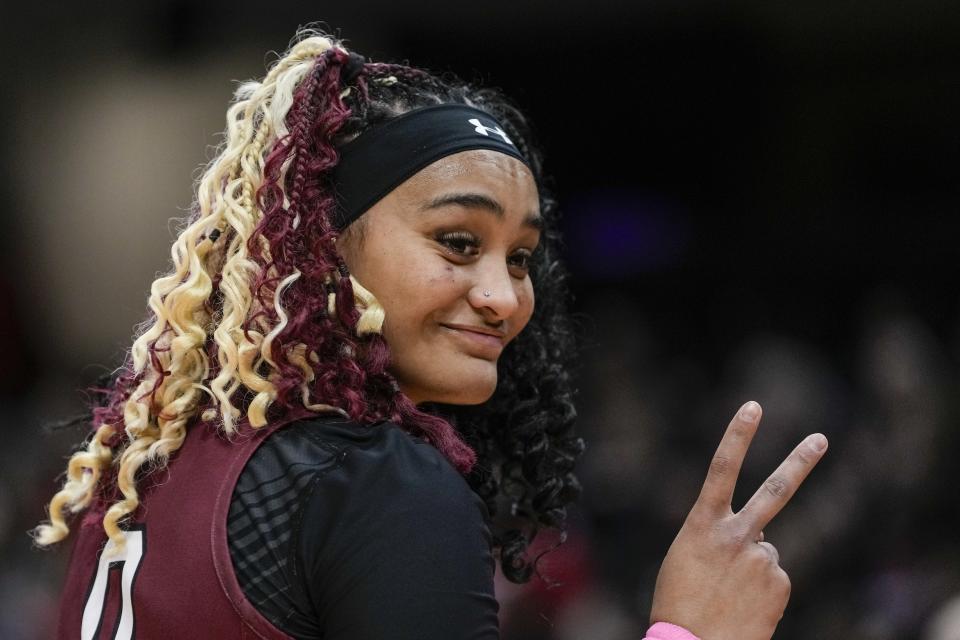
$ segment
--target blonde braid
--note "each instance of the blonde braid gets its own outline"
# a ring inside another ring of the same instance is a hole
[[[77,452],[70,458],[67,470],[67,478],[62,489],[54,495],[49,506],[49,524],[43,524],[37,527],[34,533],[36,543],[40,545],[49,545],[64,539],[70,533],[64,517],[64,511],[75,513],[89,506],[103,471],[108,468],[112,459],[112,451],[104,442],[114,433],[111,425],[101,425],[89,442],[85,450]]]
[[[257,372],[265,362],[274,374],[278,368],[270,355],[273,341],[288,322],[280,301],[283,290],[299,277],[299,272],[284,277],[273,297],[275,327],[261,314],[258,325],[263,331],[243,330],[245,320],[258,314],[250,283],[260,268],[248,255],[247,243],[263,216],[254,198],[264,179],[264,166],[270,150],[288,134],[286,120],[297,87],[314,66],[318,57],[335,45],[325,37],[303,31],[304,38],[271,68],[262,82],[247,82],[237,89],[233,104],[227,111],[225,144],[199,181],[195,206],[196,216],[180,234],[171,248],[172,272],[153,281],[148,302],[155,320],[146,326],[131,346],[132,368],[138,382],[123,406],[123,423],[128,442],[117,455],[104,443],[116,433],[113,425],[101,425],[85,449],[71,456],[65,484],[49,503],[49,523],[36,527],[35,542],[44,546],[62,540],[69,532],[63,513],[79,511],[89,506],[103,471],[116,459],[118,488],[123,498],[108,508],[102,525],[118,549],[125,543],[119,523],[140,505],[135,481],[139,471],[162,469],[185,440],[188,423],[195,417],[205,393],[217,407],[203,418],[219,416],[219,423],[227,434],[234,433],[239,412],[231,400],[242,385],[256,394],[247,411],[248,422],[255,427],[266,425],[266,410],[277,395],[274,383]],[[300,343],[285,350],[304,374],[301,399],[309,409],[342,411],[332,406],[310,403],[307,383],[315,377],[309,362],[317,363],[317,356]],[[355,283],[359,311],[367,319],[357,333],[378,331],[383,321],[382,309],[369,292]],[[205,306],[213,291],[213,276],[218,273],[223,312],[213,319]],[[219,371],[212,381],[206,347],[211,331],[216,347]],[[282,165],[280,185],[289,165],[289,160]]]
[[[214,333],[217,345],[220,371],[209,387],[219,403],[224,430],[232,434],[237,413],[230,399],[241,384],[258,394],[248,409],[248,418],[252,426],[264,426],[266,408],[275,396],[273,383],[256,373],[264,359],[256,356],[262,352],[264,332],[250,331],[244,333],[242,326],[253,306],[253,297],[249,284],[249,275],[257,272],[258,265],[248,258],[247,242],[263,213],[256,208],[253,197],[263,182],[266,144],[287,136],[286,115],[292,105],[295,89],[313,67],[316,58],[334,45],[328,40],[318,37],[305,40],[294,46],[288,56],[269,73],[262,84],[248,83],[238,91],[238,96],[247,96],[245,103],[245,120],[257,120],[259,125],[249,153],[242,156],[237,171],[238,178],[223,195],[228,207],[228,222],[235,233],[223,267],[220,288],[224,295],[223,316]],[[282,165],[280,183],[289,165],[288,160]],[[261,237],[264,256],[269,256],[269,248]],[[235,195],[239,185],[239,202]]]

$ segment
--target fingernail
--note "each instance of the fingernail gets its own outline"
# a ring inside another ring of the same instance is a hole
[[[827,447],[828,442],[825,436],[821,434],[816,434],[810,437],[810,445],[818,452],[824,451]]]
[[[760,416],[760,406],[755,401],[750,401],[743,405],[740,411],[740,417],[746,421],[754,421]]]

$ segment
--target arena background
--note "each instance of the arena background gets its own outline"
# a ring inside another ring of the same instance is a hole
[[[403,60],[502,87],[526,109],[536,125],[565,211],[569,260],[584,348],[579,368],[581,429],[590,444],[581,467],[585,496],[571,518],[571,542],[543,563],[546,573],[564,585],[549,589],[540,581],[521,589],[499,582],[504,640],[623,640],[642,637],[658,564],[693,500],[728,417],[748,398],[762,402],[766,414],[737,491],[740,504],[804,434],[820,430],[832,439],[828,456],[768,532],[793,580],[793,597],[776,639],[960,639],[960,557],[957,488],[960,411],[960,302],[957,171],[960,166],[960,4],[947,0],[906,2],[589,2],[258,3],[257,2],[27,3],[3,10],[0,151],[0,366],[3,444],[0,459],[0,638],[48,637],[66,553],[33,551],[25,532],[39,520],[79,431],[46,433],[40,425],[80,411],[84,386],[117,363],[144,313],[148,284],[166,266],[174,219],[188,207],[198,167],[210,158],[236,81],[263,75],[268,50],[282,50],[298,25],[321,19],[358,50],[378,60]]]

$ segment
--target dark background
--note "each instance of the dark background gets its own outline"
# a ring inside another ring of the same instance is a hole
[[[710,455],[733,411],[748,398],[762,402],[766,415],[737,490],[740,505],[804,434],[821,430],[832,440],[828,456],[767,533],[793,580],[793,595],[777,639],[960,639],[960,548],[957,543],[958,386],[960,382],[960,294],[957,247],[960,151],[960,5],[954,2],[589,2],[537,2],[399,3],[106,2],[91,6],[34,3],[3,11],[0,152],[0,394],[5,445],[0,452],[0,638],[47,637],[66,553],[32,551],[25,531],[39,520],[80,431],[45,433],[40,425],[82,410],[84,386],[118,363],[143,312],[150,281],[165,268],[177,219],[190,204],[192,182],[213,152],[236,81],[260,77],[300,24],[321,20],[355,49],[377,60],[401,60],[501,87],[523,107],[534,123],[564,208],[568,257],[584,349],[579,368],[581,429],[590,444],[582,466],[585,497],[571,517],[571,542],[544,561],[545,572],[565,585],[547,590],[541,581],[520,590],[498,581],[505,639],[641,638],[659,562],[698,491]]]

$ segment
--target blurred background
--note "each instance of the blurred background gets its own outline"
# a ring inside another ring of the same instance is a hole
[[[542,562],[544,572],[563,586],[498,584],[504,640],[621,640],[642,638],[658,565],[696,496],[709,459],[731,415],[744,400],[759,400],[766,413],[738,486],[738,506],[806,433],[822,430],[832,441],[828,456],[767,532],[793,581],[793,595],[776,639],[960,640],[960,556],[957,487],[960,422],[960,185],[960,5],[950,0],[896,2],[558,2],[284,3],[210,0],[60,4],[37,2],[3,10],[2,37],[4,99],[0,101],[0,369],[4,444],[0,454],[0,638],[29,639],[50,636],[65,553],[34,551],[25,532],[39,521],[80,431],[45,432],[41,425],[82,411],[86,385],[118,364],[144,311],[149,284],[166,267],[176,221],[190,205],[192,183],[220,140],[226,106],[238,81],[260,77],[300,24],[319,20],[369,58],[414,63],[504,88],[534,121],[565,213],[567,252],[584,347],[579,369],[581,430],[589,446],[582,463],[583,501],[572,513],[570,542]]]

